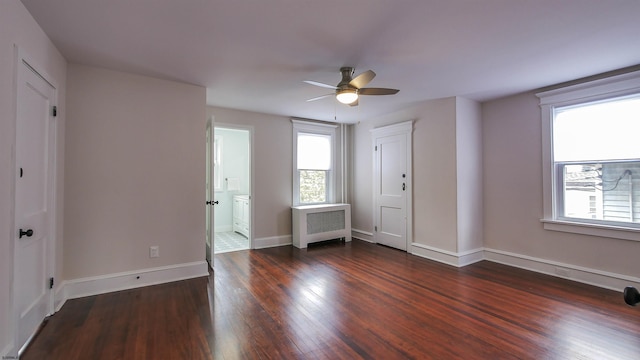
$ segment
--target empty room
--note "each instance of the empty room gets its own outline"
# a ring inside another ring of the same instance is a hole
[[[119,0],[0,0],[0,357],[9,359],[640,359],[640,234],[640,3],[636,0],[374,0],[328,1]]]

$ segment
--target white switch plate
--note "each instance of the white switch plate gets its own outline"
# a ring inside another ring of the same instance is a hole
[[[155,258],[159,257],[159,246],[151,246],[149,250],[149,257],[151,258]]]

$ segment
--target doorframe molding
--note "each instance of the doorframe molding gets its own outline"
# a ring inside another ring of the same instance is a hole
[[[378,138],[395,135],[406,135],[406,141],[407,168],[406,189],[406,251],[410,253],[411,245],[413,241],[413,191],[412,170],[413,166],[412,157],[412,146],[413,120],[383,126],[371,129],[373,152],[373,182],[372,186],[373,192],[373,224],[377,227],[377,208],[376,185],[377,181],[375,175],[377,168],[377,157],[375,149],[375,145]],[[378,243],[378,231],[373,231],[372,239],[374,243]]]
[[[16,278],[17,256],[16,235],[15,231],[17,227],[16,216],[17,162],[17,152],[18,136],[17,132],[18,112],[18,96],[21,77],[20,73],[23,64],[50,85],[53,89],[53,98],[50,103],[54,106],[58,106],[58,84],[54,77],[47,73],[38,61],[29,56],[18,44],[14,44],[14,71],[13,112],[12,116],[14,136],[14,142],[12,148],[12,157],[11,206],[10,223],[12,223],[10,249],[13,253],[10,280],[10,306],[13,326],[11,332],[13,348],[10,352],[18,354],[27,346],[35,334],[30,337],[25,344],[19,344],[19,330],[18,325],[20,316],[17,303]],[[57,182],[59,170],[58,165],[58,136],[59,124],[63,116],[63,112],[60,108],[57,114],[48,125],[48,148],[47,199],[48,205],[47,214],[49,235],[47,239],[46,260],[46,270],[49,277],[55,277],[56,270],[58,203]],[[47,313],[51,316],[55,311],[55,294],[63,279],[56,279],[57,286],[48,289],[47,300]]]

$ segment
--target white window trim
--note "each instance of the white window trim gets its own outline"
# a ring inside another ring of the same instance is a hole
[[[553,117],[554,108],[592,102],[630,95],[640,92],[640,71],[628,73],[535,94],[540,99],[542,128],[543,194],[543,217],[541,221],[545,229],[549,230],[613,238],[628,240],[640,241],[640,229],[617,225],[597,224],[580,221],[574,221],[561,218],[555,214],[556,205],[555,192],[557,184],[553,181],[556,177],[556,171],[553,161],[553,144],[552,139]]]
[[[329,204],[334,203],[336,197],[335,192],[336,186],[335,182],[336,162],[336,128],[339,126],[332,124],[326,124],[307,121],[294,119],[290,119],[293,125],[293,130],[292,134],[293,138],[293,171],[292,175],[293,181],[293,206],[300,206],[300,188],[297,164],[297,140],[299,132],[330,136],[331,140],[331,149],[332,153],[331,160],[331,169],[329,173],[327,193],[327,200],[325,203]]]

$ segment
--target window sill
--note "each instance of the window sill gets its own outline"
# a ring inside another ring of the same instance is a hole
[[[640,229],[627,227],[585,223],[563,220],[541,219],[545,230],[557,231],[564,232],[595,236],[612,238],[625,240],[640,241]]]

